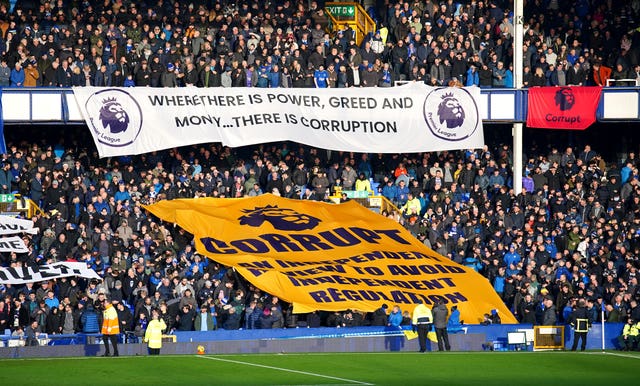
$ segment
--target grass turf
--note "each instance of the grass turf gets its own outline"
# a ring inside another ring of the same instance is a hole
[[[614,381],[618,384],[636,384],[640,353],[591,352],[581,353],[559,352],[493,352],[471,353],[452,352],[448,353],[347,353],[321,354],[191,355],[150,357],[15,359],[0,360],[0,385],[217,385],[422,385],[426,384],[449,385],[601,385]]]

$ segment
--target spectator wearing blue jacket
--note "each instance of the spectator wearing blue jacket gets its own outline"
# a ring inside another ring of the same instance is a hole
[[[110,210],[110,208],[108,204],[102,197],[98,196],[98,199],[93,203],[95,210],[99,213],[101,213],[103,209],[106,209],[108,214]]]
[[[496,88],[502,88],[506,87],[506,81],[507,71],[504,67],[504,66],[503,62],[498,62],[497,67],[493,69],[492,74],[492,86]]]
[[[281,75],[279,67],[277,64],[274,64],[271,70],[268,74],[268,79],[269,87],[272,88],[276,88],[280,87],[281,77]]]
[[[476,66],[475,65],[471,65],[467,71],[466,78],[465,86],[469,87],[472,86],[479,86],[479,77]]]
[[[450,333],[455,333],[463,331],[462,326],[462,322],[460,319],[460,312],[455,304],[451,307],[451,311],[447,325],[447,331]]]
[[[494,289],[498,295],[502,296],[504,292],[506,279],[506,269],[504,266],[500,266],[498,272],[497,276],[495,277],[493,285]]]
[[[320,65],[318,71],[317,69],[314,73],[314,83],[316,88],[328,88],[328,83],[329,75],[327,71],[325,71],[324,66]]]
[[[387,322],[387,326],[392,327],[399,327],[401,324],[403,319],[402,312],[399,306],[395,305],[392,310],[388,316]]]
[[[383,196],[393,203],[396,203],[398,199],[398,191],[397,187],[393,182],[392,180],[388,180],[385,186],[382,187],[382,192],[381,192]]]
[[[262,305],[255,300],[251,300],[249,307],[245,311],[245,329],[260,329],[260,317],[263,313],[263,309]]]
[[[627,182],[628,182],[630,178],[633,174],[633,163],[629,162],[626,162],[625,166],[621,168],[620,175],[621,175],[621,179],[620,184],[623,185]]]
[[[131,74],[130,73],[124,81],[124,87],[133,87],[135,86],[135,82]]]
[[[156,288],[161,284],[162,279],[161,272],[159,271],[155,271],[151,277],[149,279],[150,290],[150,294],[156,293],[155,292]]]
[[[257,84],[256,86],[260,88],[268,88],[269,86],[269,75],[270,71],[269,67],[265,64],[266,65],[261,65],[258,69],[258,75]]]
[[[99,329],[98,316],[95,310],[93,305],[89,303],[87,306],[86,310],[81,316],[80,320],[82,327],[82,333],[98,333]]]
[[[115,192],[114,197],[114,198],[117,203],[119,201],[124,203],[126,201],[131,200],[131,196],[128,190],[127,190],[124,182],[120,182],[118,187],[118,191]]]
[[[506,265],[509,267],[512,265],[517,266],[517,265],[522,259],[520,255],[516,250],[516,246],[512,243],[509,248],[509,251],[505,254],[503,258]]]
[[[185,260],[189,260],[193,261],[189,267],[189,269],[187,273],[188,278],[190,275],[194,277],[194,273],[196,273],[200,275],[203,274],[205,269],[208,265],[208,259],[203,259],[198,255],[194,255],[194,256],[187,259]],[[187,248],[191,248],[190,244],[189,246],[188,244]]]
[[[505,180],[503,176],[500,173],[499,169],[495,169],[492,174],[489,178],[489,184],[493,191],[493,192],[497,192],[501,187],[505,185]]]
[[[510,66],[510,68],[505,71],[505,87],[508,88],[513,88],[514,86],[514,81],[512,69],[512,66]]]
[[[544,247],[546,251],[552,259],[555,259],[556,253],[557,255],[558,250],[556,246],[551,237],[546,237]]]
[[[398,204],[402,206],[406,203],[408,199],[409,189],[405,184],[404,180],[401,180],[397,186],[397,196]]]
[[[557,268],[555,278],[556,276],[556,280],[560,279],[563,274],[566,277],[567,281],[571,282],[573,280],[573,276],[571,272],[565,265],[561,265],[561,266]]]
[[[16,62],[15,65],[14,69],[12,69],[10,76],[10,87],[24,87],[25,73],[21,66],[20,62]]]

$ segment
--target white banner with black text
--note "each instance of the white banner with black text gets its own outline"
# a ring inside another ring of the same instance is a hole
[[[16,234],[24,232],[34,234],[38,232],[38,228],[34,228],[34,224],[32,220],[15,218],[10,216],[0,215],[0,235]]]
[[[21,284],[33,282],[38,282],[65,277],[70,277],[74,276],[101,280],[100,276],[92,269],[87,267],[87,263],[73,262],[60,262],[47,265],[14,268],[0,267],[0,284]]]
[[[29,250],[25,243],[20,236],[12,236],[8,237],[4,237],[0,238],[0,252],[5,253],[5,252],[12,253],[10,252],[21,253],[25,253],[29,252]]]
[[[484,143],[483,129],[478,106],[481,91],[476,87],[465,88],[433,87],[415,83],[393,88],[302,89],[280,88],[150,88],[146,87],[120,88],[79,87],[73,88],[75,98],[93,137],[101,157],[139,154],[170,148],[210,142],[220,142],[227,146],[233,147],[287,140],[329,150],[375,153],[392,153],[458,150],[483,147]]]

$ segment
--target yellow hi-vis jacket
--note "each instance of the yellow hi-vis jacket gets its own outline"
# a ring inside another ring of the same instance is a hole
[[[108,303],[105,308],[103,312],[103,320],[101,333],[105,335],[116,335],[120,333],[119,321],[116,309],[114,308],[112,304]]]
[[[412,316],[412,324],[416,325],[421,324],[429,324],[433,322],[433,318],[431,309],[427,307],[427,306],[423,304],[419,304],[414,308]]]
[[[622,336],[629,336],[636,337],[640,335],[640,331],[639,330],[640,326],[640,322],[630,325],[628,323],[624,325]]]
[[[145,333],[144,341],[148,343],[149,348],[158,349],[162,347],[162,332],[166,329],[166,325],[163,319],[155,319],[149,322]]]

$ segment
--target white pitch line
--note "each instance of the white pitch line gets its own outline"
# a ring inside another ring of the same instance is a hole
[[[335,384],[331,383],[333,384],[320,384],[302,385],[297,384],[293,385],[285,385],[287,384],[281,385],[273,385],[276,386],[350,386],[354,385],[352,383],[340,384]]]
[[[201,356],[196,357],[205,359],[225,362],[244,365],[257,367],[287,372],[318,377],[346,382],[349,382],[349,384],[355,384],[372,386],[373,384],[365,382],[343,378],[308,372],[296,370],[264,365],[253,363],[215,357]]]
[[[621,357],[636,359],[640,359],[640,356],[638,355],[625,354],[612,352],[607,352],[603,353],[599,353],[597,354],[604,355],[609,355]]]

